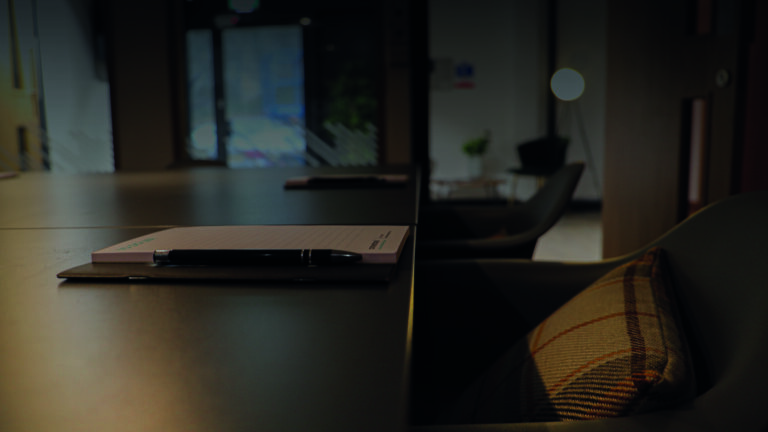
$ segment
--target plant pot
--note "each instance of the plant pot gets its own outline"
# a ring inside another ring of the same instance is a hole
[[[470,179],[475,179],[479,178],[483,176],[483,161],[481,156],[469,156],[467,160],[468,174]]]

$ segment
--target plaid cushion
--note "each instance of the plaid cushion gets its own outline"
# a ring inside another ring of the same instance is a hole
[[[466,396],[463,404],[464,420],[474,423],[489,423],[523,421],[553,421],[608,418],[643,412],[675,404],[692,396],[694,384],[685,342],[679,328],[660,249],[655,247],[638,259],[615,269],[594,283],[556,311],[504,355]]]

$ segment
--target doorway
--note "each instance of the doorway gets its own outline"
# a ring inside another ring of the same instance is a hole
[[[304,165],[303,155],[306,151],[303,58],[300,26],[266,26],[224,29],[216,39],[212,30],[192,30],[187,33],[190,137],[189,150],[194,159],[212,159],[225,161],[232,168]],[[217,81],[221,81],[221,89],[217,88]]]
[[[213,161],[234,168],[310,165],[352,166],[377,165],[379,160],[379,145],[382,48],[382,30],[379,14],[365,8],[340,11],[324,11],[315,4],[291,11],[258,9],[244,13],[229,11],[188,11],[188,25],[186,31],[186,67],[188,111],[188,138],[186,152],[189,159],[197,161]]]

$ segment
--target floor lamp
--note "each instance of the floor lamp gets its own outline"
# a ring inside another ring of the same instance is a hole
[[[571,109],[574,113],[581,138],[587,161],[587,169],[591,171],[594,186],[598,196],[602,195],[599,178],[597,174],[596,167],[587,136],[581,111],[579,107],[578,100],[584,92],[585,86],[585,82],[581,74],[576,70],[569,68],[563,68],[556,71],[553,75],[550,81],[550,87],[556,98],[564,102],[563,110],[567,110]]]

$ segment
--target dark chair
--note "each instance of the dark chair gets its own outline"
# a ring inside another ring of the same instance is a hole
[[[553,136],[525,142],[518,145],[517,150],[521,165],[521,167],[511,168],[506,171],[512,174],[511,195],[513,199],[516,193],[518,178],[520,176],[532,176],[536,178],[538,188],[542,187],[546,179],[553,175],[564,166],[569,139],[563,137]]]
[[[418,243],[417,252],[417,259],[438,258],[478,258],[482,257],[531,258],[539,237],[551,228],[566,211],[584,168],[583,162],[574,162],[562,168],[532,197],[520,205],[508,206],[438,205],[425,207],[420,213],[417,234]]]
[[[768,368],[764,366],[768,353],[768,272],[764,269],[768,258],[768,192],[762,191],[729,197],[698,212],[646,247],[627,255],[590,263],[571,263],[513,260],[457,260],[421,262],[417,268],[415,285],[412,378],[416,389],[413,401],[422,420],[429,422],[429,411],[438,409],[436,400],[452,398],[511,344],[590,284],[615,267],[635,259],[652,247],[659,245],[665,252],[674,294],[684,323],[683,330],[690,346],[697,384],[696,394],[685,404],[647,413],[609,419],[559,422],[455,425],[449,426],[436,425],[414,428],[422,432],[539,431],[648,431],[768,431],[767,405]]]

